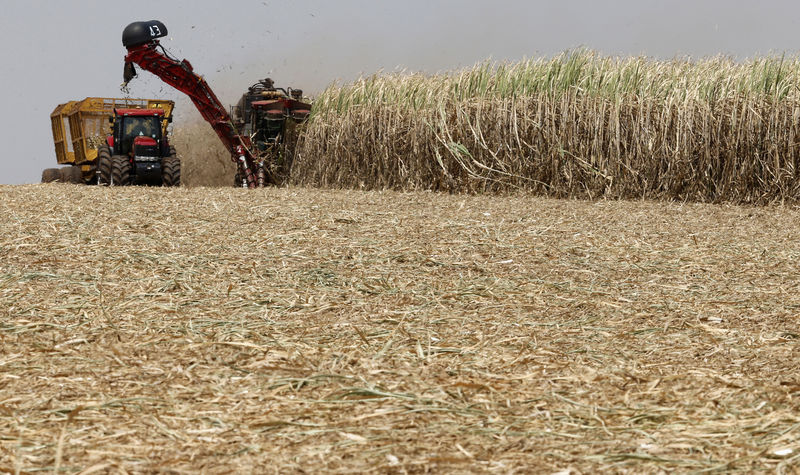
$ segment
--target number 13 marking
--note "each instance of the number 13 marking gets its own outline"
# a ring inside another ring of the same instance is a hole
[[[151,36],[154,37],[161,35],[160,29],[157,25],[153,25],[149,27],[149,28]]]

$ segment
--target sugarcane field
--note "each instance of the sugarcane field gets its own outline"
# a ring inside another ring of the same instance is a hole
[[[610,54],[585,45],[511,60],[489,57],[452,67],[364,70],[343,80],[318,71],[294,78],[278,66],[257,64],[270,75],[250,76],[251,57],[212,58],[212,50],[187,40],[208,26],[198,19],[137,21],[137,13],[112,36],[117,94],[61,90],[59,100],[36,111],[49,154],[33,180],[0,180],[0,474],[469,473],[580,475],[598,473],[797,473],[800,469],[800,278],[800,54],[771,51],[743,58],[725,53],[700,55]],[[324,7],[302,1],[280,22],[350,24]],[[330,55],[325,36],[308,50]],[[355,48],[356,64],[364,68],[371,56]]]

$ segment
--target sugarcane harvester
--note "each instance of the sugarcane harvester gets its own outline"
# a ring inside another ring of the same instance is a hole
[[[263,154],[258,154],[258,149],[254,147],[250,136],[237,128],[226,108],[222,104],[204,79],[194,72],[188,60],[178,60],[170,56],[157,39],[167,36],[167,29],[162,22],[155,20],[130,23],[124,30],[122,36],[123,45],[128,52],[125,58],[124,85],[136,76],[135,64],[157,76],[165,82],[188,96],[203,117],[211,126],[230,153],[238,168],[237,177],[241,178],[241,186],[252,188],[278,183],[277,177],[273,176]],[[288,114],[294,111],[308,111],[311,106],[293,98],[281,98],[280,103],[281,109]]]

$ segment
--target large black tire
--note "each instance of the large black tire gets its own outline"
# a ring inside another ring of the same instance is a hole
[[[109,185],[111,181],[111,155],[109,146],[106,144],[102,144],[98,149],[98,155],[96,163],[96,172],[98,185]]]
[[[110,184],[113,186],[127,186],[132,184],[132,166],[128,157],[124,155],[114,155],[111,159],[111,179]]]
[[[83,180],[81,168],[78,166],[70,166],[59,169],[60,175],[60,180],[62,183],[81,184],[83,183]]]
[[[42,183],[48,183],[57,181],[61,178],[60,174],[60,170],[57,168],[48,168],[43,170],[41,179]]]
[[[162,161],[162,166],[161,170],[162,174],[162,186],[175,187],[180,186],[181,180],[181,163],[179,157],[172,155],[168,157],[165,157]]]

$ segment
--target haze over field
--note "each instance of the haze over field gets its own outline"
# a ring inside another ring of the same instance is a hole
[[[3,3],[4,11],[0,21],[0,39],[5,44],[0,54],[1,96],[6,112],[0,120],[0,138],[4,147],[0,184],[38,183],[42,169],[55,165],[48,116],[56,104],[89,96],[119,97],[124,51],[120,39],[123,27],[135,20],[159,19],[167,25],[170,35],[162,42],[176,57],[189,59],[199,73],[204,74],[224,104],[232,103],[247,86],[269,74],[280,85],[293,85],[312,93],[335,81],[347,81],[383,69],[434,72],[468,66],[489,58],[500,61],[552,54],[581,45],[611,55],[646,55],[666,59],[680,54],[698,57],[721,54],[742,58],[773,52],[793,54],[797,49],[796,35],[800,4],[786,0],[766,1],[759,4],[724,0],[659,2],[629,0],[598,2],[584,0],[560,3],[511,1],[479,2],[473,0],[425,2],[317,1],[278,2],[257,0],[236,2],[234,7],[222,7],[218,2],[178,0],[167,3],[147,0],[112,7],[98,0],[77,3],[11,0]],[[180,122],[199,120],[199,115],[184,97],[146,72],[131,84],[131,96],[155,96],[178,100],[176,119]]]

